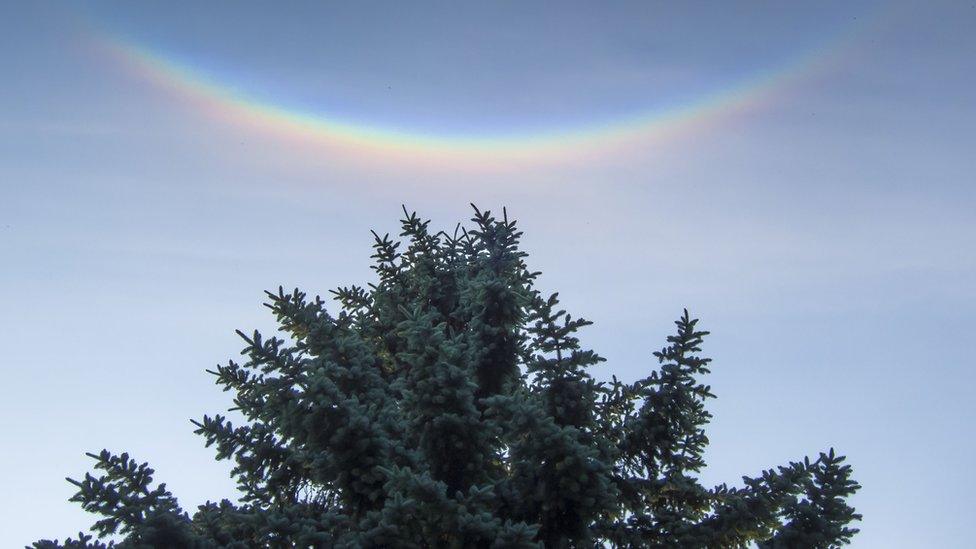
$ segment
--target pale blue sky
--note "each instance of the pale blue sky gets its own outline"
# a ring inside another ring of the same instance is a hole
[[[7,440],[0,458],[4,547],[73,534],[94,520],[66,501],[73,488],[62,479],[89,470],[84,452],[108,448],[148,460],[187,508],[233,494],[226,469],[192,432],[188,419],[222,410],[229,402],[204,371],[241,349],[233,329],[273,328],[261,291],[281,284],[323,294],[336,285],[369,281],[370,230],[394,231],[401,202],[447,228],[469,217],[468,202],[508,211],[521,221],[531,264],[573,313],[595,320],[583,341],[609,359],[597,374],[632,379],[646,372],[683,306],[713,332],[705,351],[715,359],[707,482],[737,482],[739,477],[834,446],[849,458],[864,489],[852,501],[865,518],[854,547],[965,547],[974,474],[972,333],[976,327],[976,104],[976,10],[971,3],[822,3],[807,9],[776,2],[664,4],[447,3],[397,8],[394,3],[357,3],[355,9],[296,4],[281,12],[232,2],[197,8],[121,3],[4,3],[0,9],[0,300],[0,331],[7,341],[0,392],[0,423]],[[412,166],[374,152],[351,157],[229,119],[126,66],[98,45],[122,39],[187,64],[260,100],[366,123],[455,135],[491,135],[594,124],[651,109],[668,109],[810,58],[817,62],[763,91],[762,99],[675,136],[580,161],[460,166],[447,161]]]

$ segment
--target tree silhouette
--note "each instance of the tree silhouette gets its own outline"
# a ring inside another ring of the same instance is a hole
[[[328,314],[323,300],[297,290],[269,292],[267,304],[278,320],[282,338],[243,333],[245,362],[231,361],[211,372],[220,386],[233,393],[238,425],[221,414],[192,422],[219,459],[233,460],[239,498],[201,505],[190,517],[163,485],[153,487],[153,470],[124,454],[90,454],[100,475],[87,474],[71,499],[102,518],[91,528],[105,543],[85,534],[63,542],[40,540],[33,547],[580,547],[584,546],[655,547],[833,547],[847,543],[857,530],[847,525],[860,518],[844,500],[860,488],[834,450],[744,478],[742,487],[703,487],[697,476],[704,466],[710,387],[700,381],[709,371],[710,360],[699,355],[705,333],[685,310],[648,376],[632,383],[596,381],[588,371],[604,359],[580,345],[578,334],[589,322],[560,310],[557,295],[546,296],[534,287],[539,273],[528,270],[515,222],[475,208],[472,229],[431,233],[428,222],[405,210],[401,234],[407,245],[373,233],[375,283],[333,290],[338,313]]]

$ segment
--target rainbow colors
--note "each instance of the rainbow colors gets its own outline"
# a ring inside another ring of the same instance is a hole
[[[626,117],[558,130],[485,136],[461,136],[407,130],[362,123],[339,116],[308,112],[282,104],[260,100],[246,90],[237,89],[171,57],[132,41],[107,36],[101,41],[104,49],[149,80],[184,97],[208,114],[235,124],[243,124],[281,137],[367,155],[392,155],[416,159],[488,159],[497,158],[531,160],[570,157],[649,143],[681,133],[711,127],[728,115],[763,104],[772,95],[794,81],[835,60],[851,32],[845,28],[842,36],[833,38],[821,46],[795,58],[788,64],[769,69],[710,93],[688,98],[685,102],[665,109],[653,109],[635,113]]]

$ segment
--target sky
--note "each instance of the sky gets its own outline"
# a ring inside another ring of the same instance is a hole
[[[972,334],[976,328],[976,5],[958,2],[685,3],[393,2],[322,3],[4,2],[0,6],[0,330],[6,341],[0,387],[2,545],[73,535],[95,521],[67,499],[91,462],[83,453],[107,448],[149,462],[186,508],[234,495],[227,462],[216,463],[188,421],[231,405],[204,370],[234,357],[243,346],[234,329],[273,331],[273,319],[262,305],[263,290],[283,285],[325,295],[334,286],[371,281],[369,231],[395,232],[402,203],[444,229],[471,218],[470,202],[518,218],[541,290],[558,291],[567,310],[594,321],[582,341],[608,359],[593,375],[631,380],[645,376],[684,306],[711,332],[704,351],[714,359],[706,484],[727,482],[834,447],[848,458],[863,488],[851,501],[864,518],[853,547],[966,547],[974,471]]]

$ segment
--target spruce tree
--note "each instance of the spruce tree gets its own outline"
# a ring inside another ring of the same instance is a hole
[[[267,304],[280,325],[279,335],[242,334],[244,362],[230,361],[212,371],[218,385],[233,393],[237,425],[223,415],[206,416],[192,423],[219,460],[231,460],[239,492],[235,501],[207,502],[189,515],[163,484],[154,485],[152,469],[125,454],[91,453],[98,474],[71,481],[79,490],[71,499],[101,517],[91,529],[103,542],[86,533],[64,542],[41,540],[32,547],[175,547],[204,548],[297,547],[745,547],[833,547],[848,543],[857,530],[849,525],[861,517],[845,502],[859,487],[833,450],[743,479],[742,487],[704,487],[697,476],[704,466],[710,387],[702,383],[711,362],[699,354],[705,333],[685,310],[648,376],[633,382],[598,382],[590,373],[604,358],[580,345],[579,330],[590,323],[561,309],[556,294],[546,295],[536,288],[537,273],[528,269],[515,222],[475,208],[472,228],[432,233],[428,222],[405,210],[400,242],[374,233],[374,283],[334,289],[335,313],[327,312],[325,301],[296,290],[267,292]]]

